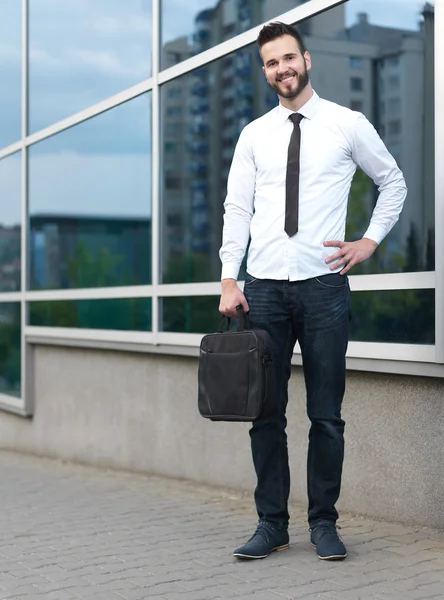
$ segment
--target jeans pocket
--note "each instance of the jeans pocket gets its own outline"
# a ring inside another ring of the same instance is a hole
[[[341,289],[348,285],[348,275],[342,275],[338,272],[336,273],[329,273],[325,275],[314,278],[317,283],[322,286],[327,288],[336,289]]]
[[[245,280],[244,282],[244,286],[250,286],[257,282],[258,280],[258,279],[253,277],[247,273],[246,274]]]

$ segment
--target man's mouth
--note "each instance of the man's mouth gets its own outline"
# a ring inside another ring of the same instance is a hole
[[[292,80],[295,76],[295,74],[291,74],[293,75],[286,75],[286,76],[279,79],[279,82],[286,84],[291,83]]]

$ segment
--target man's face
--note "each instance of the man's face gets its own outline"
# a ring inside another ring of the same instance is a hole
[[[311,60],[308,52],[302,55],[296,39],[289,35],[285,35],[263,45],[261,50],[261,54],[264,64],[263,71],[269,84],[277,93],[280,97],[290,99],[297,97],[309,83],[309,77],[308,72],[311,68]]]

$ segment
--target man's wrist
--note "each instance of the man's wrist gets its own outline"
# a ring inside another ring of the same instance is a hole
[[[221,281],[222,288],[223,290],[232,287],[237,286],[237,282],[236,279],[232,278],[226,278]]]
[[[378,247],[378,243],[374,240],[370,238],[366,237],[363,237],[362,240],[371,243],[375,249]]]

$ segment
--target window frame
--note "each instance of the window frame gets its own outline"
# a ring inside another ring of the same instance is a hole
[[[22,153],[21,184],[22,236],[21,243],[22,259],[21,292],[0,293],[0,302],[20,301],[21,305],[22,345],[22,399],[0,395],[0,408],[25,416],[33,415],[33,354],[35,345],[46,344],[114,349],[142,352],[197,356],[202,335],[162,332],[159,327],[159,307],[161,298],[176,296],[220,295],[220,282],[188,284],[160,284],[161,187],[160,182],[160,97],[162,85],[178,77],[226,56],[254,42],[262,24],[171,67],[160,70],[161,39],[160,30],[161,0],[152,0],[153,27],[152,32],[152,49],[153,73],[151,77],[57,123],[28,135],[28,0],[22,0],[22,138],[0,150],[0,159],[18,151]],[[28,148],[38,142],[149,91],[152,96],[152,285],[104,288],[44,291],[28,291]],[[440,224],[435,236],[435,271],[429,272],[364,275],[350,275],[351,290],[360,291],[414,289],[435,289],[436,300],[435,345],[427,346],[361,342],[350,342],[347,361],[348,369],[438,377],[444,377],[444,234],[444,170],[437,167],[444,164],[444,114],[435,110],[435,223]],[[152,332],[122,331],[33,327],[28,325],[28,303],[41,300],[126,298],[147,297],[152,298]],[[349,0],[312,0],[274,18],[289,24],[305,20]],[[435,35],[435,107],[444,103],[444,37]],[[435,6],[435,31],[444,30],[444,5],[438,1]],[[300,364],[301,358],[296,346],[293,358],[293,364]]]

